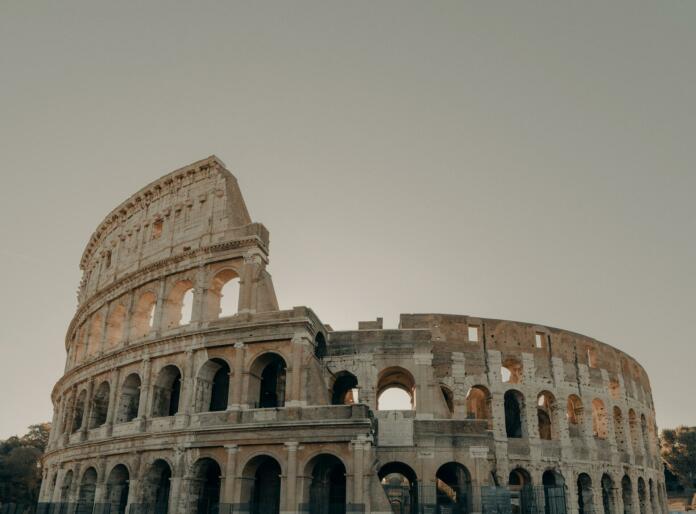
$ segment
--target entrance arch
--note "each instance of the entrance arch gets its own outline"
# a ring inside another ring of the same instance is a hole
[[[246,465],[242,474],[242,480],[241,503],[248,505],[248,514],[279,514],[280,510],[281,486],[281,467],[276,459],[267,455],[260,455],[251,459]]]
[[[308,514],[346,514],[346,470],[342,461],[334,455],[326,454],[320,454],[310,460],[305,469],[305,474],[307,481],[305,488],[305,496],[308,500]]]
[[[85,472],[82,477],[80,484],[78,496],[78,504],[76,507],[76,514],[91,514],[94,506],[97,478],[97,473],[94,467],[89,467]]]
[[[471,477],[469,472],[465,466],[456,462],[448,462],[440,467],[436,473],[436,503],[438,512],[446,512],[454,514],[464,514],[470,512],[471,490]]]
[[[594,510],[594,504],[592,488],[592,481],[589,475],[582,473],[578,477],[577,483],[578,499],[578,504],[579,514],[593,514]]]
[[[285,360],[279,355],[275,353],[265,353],[258,357],[251,366],[249,380],[249,399],[251,404],[259,408],[272,408],[283,407],[285,403],[285,395],[287,366]]]
[[[106,499],[108,504],[110,504],[110,514],[125,514],[128,501],[129,489],[129,473],[127,468],[121,464],[117,464],[111,471],[108,476],[106,487]]]
[[[170,482],[172,475],[171,468],[167,462],[161,459],[157,459],[152,464],[145,475],[143,482],[143,498],[142,498],[144,510],[156,514],[168,514],[170,490]]]
[[[191,508],[190,512],[194,512],[198,514],[217,514],[219,509],[221,480],[221,471],[220,467],[216,461],[210,458],[202,458],[195,462],[193,469],[193,475],[194,479],[191,484]]]
[[[378,476],[381,482],[383,488],[394,513],[399,514],[417,514],[418,510],[418,482],[416,472],[409,466],[401,462],[394,461],[384,465],[379,469]]]

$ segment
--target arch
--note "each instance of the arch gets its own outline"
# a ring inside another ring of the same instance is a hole
[[[84,422],[84,417],[87,391],[83,389],[79,394],[75,403],[73,417],[73,433],[81,429]]]
[[[623,416],[621,409],[617,406],[613,406],[613,418],[614,430],[617,446],[620,451],[625,452],[628,447],[625,435]]]
[[[108,349],[113,349],[124,340],[124,331],[127,311],[125,306],[121,303],[116,303],[113,307],[107,319],[106,336],[106,345]]]
[[[582,437],[583,432],[584,414],[584,409],[582,401],[579,396],[572,394],[568,396],[567,405],[567,409],[566,414],[569,427],[569,433],[570,437]]]
[[[467,468],[461,464],[456,462],[448,462],[439,467],[436,473],[436,498],[437,512],[449,512],[459,514],[464,514],[471,511],[471,476]]]
[[[157,299],[155,294],[150,291],[145,291],[138,299],[132,317],[132,326],[131,331],[133,339],[138,339],[147,336],[152,330],[154,323],[154,313]]]
[[[417,514],[418,510],[418,480],[415,471],[405,463],[397,461],[393,461],[382,465],[377,473],[388,500],[394,511],[403,514]]]
[[[160,370],[154,385],[152,408],[152,417],[159,417],[172,416],[178,413],[182,378],[181,373],[175,365],[167,365]]]
[[[128,502],[129,488],[129,470],[122,464],[117,464],[111,471],[108,476],[106,486],[106,502],[110,504],[110,514],[125,514]]]
[[[137,373],[132,373],[127,376],[122,385],[116,419],[116,423],[130,422],[138,416],[141,390],[141,379]]]
[[[648,488],[650,507],[653,514],[657,514],[660,510],[656,501],[656,497],[654,484],[652,477],[648,481]]]
[[[196,412],[215,411],[222,411],[227,410],[230,381],[230,366],[225,360],[218,358],[214,358],[207,361],[200,369],[197,378],[195,403],[194,408]]]
[[[519,438],[526,437],[526,428],[525,405],[524,395],[519,391],[512,389],[505,392],[504,399],[505,423],[507,438]]]
[[[78,497],[78,504],[76,512],[91,512],[94,505],[97,480],[97,473],[95,467],[89,467],[83,474],[80,483]]]
[[[216,319],[231,316],[237,314],[240,297],[240,280],[237,271],[230,268],[226,268],[216,273],[211,281],[211,285],[207,293],[207,319]]]
[[[327,348],[326,341],[324,335],[320,332],[318,332],[315,337],[314,344],[314,354],[316,358],[321,359],[326,356],[327,352]]]
[[[471,387],[466,396],[467,414],[468,419],[484,420],[488,421],[488,428],[491,429],[492,427],[491,403],[492,399],[489,390],[485,387],[481,385],[476,385]]]
[[[518,358],[512,357],[508,357],[503,362],[501,368],[501,379],[503,383],[518,384],[522,382],[523,374],[523,364]]]
[[[305,476],[310,478],[306,483],[304,495],[308,502],[308,514],[346,514],[346,469],[344,463],[333,454],[322,453],[310,459],[305,468]]]
[[[153,512],[159,514],[167,514],[170,494],[170,482],[172,475],[171,465],[162,459],[156,459],[149,467],[143,478],[143,493],[142,500],[145,512]]]
[[[631,514],[633,509],[633,497],[631,480],[628,475],[624,475],[621,482],[622,490],[622,497],[624,508],[624,514]]]
[[[592,489],[592,481],[589,475],[585,473],[579,473],[577,482],[578,502],[578,508],[579,514],[592,514],[594,511],[594,503]]]
[[[172,329],[182,325],[188,324],[191,322],[193,302],[193,282],[186,279],[177,281],[172,287],[164,303],[163,316],[163,325],[164,329]]]
[[[249,402],[254,406],[261,408],[272,408],[283,407],[285,404],[285,396],[287,367],[286,362],[278,353],[268,352],[257,357],[251,365],[249,375]]]
[[[109,407],[110,391],[110,385],[108,381],[102,381],[98,387],[93,397],[90,420],[88,428],[95,428],[106,424]]]
[[[359,399],[358,390],[358,381],[356,376],[349,372],[344,370],[336,374],[336,377],[332,389],[331,399],[332,405],[348,405],[358,403]]]
[[[650,448],[651,448],[649,440],[647,421],[645,415],[641,413],[640,419],[642,440],[644,451],[645,449],[645,455],[648,456],[651,454]]]
[[[640,438],[638,424],[638,419],[634,410],[630,408],[628,412],[629,426],[632,446],[634,453],[639,454]]]
[[[613,480],[609,474],[605,473],[602,475],[601,482],[602,501],[603,509],[603,514],[615,514],[614,509],[615,502],[614,493],[614,484]]]
[[[647,500],[646,485],[644,479],[640,476],[637,481],[637,487],[639,506],[639,510],[640,514],[647,514]]]
[[[534,512],[536,511],[536,499],[533,494],[529,494],[532,489],[532,483],[531,476],[528,471],[519,467],[512,470],[508,476],[508,488],[510,492],[511,504],[513,514],[520,514]]]
[[[218,463],[213,459],[209,457],[205,457],[196,461],[193,466],[193,479],[190,486],[190,491],[191,505],[189,511],[198,514],[217,514],[220,502],[221,469]]]
[[[73,477],[73,470],[68,470],[65,474],[62,481],[61,485],[60,494],[60,503],[67,503],[70,499],[70,493],[72,485]]]
[[[566,514],[565,487],[565,480],[562,474],[558,471],[554,469],[547,469],[542,475],[542,482],[544,494],[544,514]]]
[[[93,356],[97,354],[100,348],[102,336],[102,315],[99,313],[95,313],[92,317],[90,322],[86,352],[87,356]]]
[[[593,436],[598,439],[607,439],[608,435],[608,429],[607,412],[603,401],[598,398],[592,399],[592,418]]]
[[[409,371],[401,367],[396,366],[387,368],[381,371],[378,377],[377,390],[377,410],[414,410],[416,400],[415,396],[416,386],[414,377]]]
[[[281,467],[275,458],[265,454],[255,456],[247,462],[242,472],[241,499],[242,505],[246,504],[249,514],[279,514],[280,510],[281,484]]]
[[[558,433],[556,409],[556,401],[554,395],[548,391],[542,391],[537,398],[537,413],[539,436],[541,440],[550,440],[558,438]]]

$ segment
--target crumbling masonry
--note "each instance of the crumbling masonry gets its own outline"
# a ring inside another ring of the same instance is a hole
[[[585,336],[545,326],[460,315],[402,314],[398,329],[383,329],[381,320],[359,323],[359,330],[335,331],[321,322],[309,307],[280,310],[268,270],[269,234],[263,224],[252,222],[236,180],[214,156],[175,171],[146,186],[112,211],[92,235],[79,264],[83,270],[78,309],[67,331],[65,373],[53,389],[53,428],[44,462],[40,506],[46,512],[173,513],[351,513],[500,512],[562,514],[666,514],[665,489],[657,447],[655,417],[648,377],[642,367],[624,352]],[[396,409],[384,399],[390,394],[407,402]]]

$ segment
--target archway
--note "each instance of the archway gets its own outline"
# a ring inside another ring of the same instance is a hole
[[[94,467],[89,467],[85,472],[82,477],[80,484],[78,496],[78,504],[76,508],[76,514],[91,514],[94,506],[97,478],[97,473]]]
[[[471,490],[471,479],[470,474],[464,465],[454,462],[450,462],[441,466],[436,473],[436,503],[438,512],[456,514],[464,514],[470,512]]]
[[[467,410],[467,419],[486,420],[488,423],[488,429],[492,428],[491,403],[491,395],[489,391],[485,386],[477,385],[471,388],[467,394],[466,400]]]
[[[211,285],[207,293],[207,319],[215,319],[225,317],[232,316],[238,313],[238,306],[240,295],[240,281],[236,272],[230,269],[226,269],[217,273],[212,280]]]
[[[379,469],[378,476],[392,509],[395,514],[418,514],[418,481],[415,471],[409,466],[401,462],[394,461],[384,465]]]
[[[131,323],[132,325],[131,331],[133,340],[144,337],[148,335],[152,329],[154,324],[154,314],[156,303],[156,297],[154,293],[148,291],[142,294],[138,300],[133,314]]]
[[[541,440],[548,440],[557,439],[556,416],[556,403],[554,395],[547,391],[542,391],[537,398],[537,412],[539,436]]]
[[[578,504],[579,514],[593,514],[594,510],[592,487],[592,482],[590,476],[582,472],[578,477],[577,483],[578,499]]]
[[[180,280],[174,284],[164,302],[162,317],[162,326],[166,329],[170,329],[191,323],[193,302],[193,283],[189,280]]]
[[[633,501],[632,486],[630,478],[627,474],[622,479],[622,497],[624,508],[624,514],[632,514],[632,509]]]
[[[304,497],[309,499],[308,514],[346,514],[346,468],[339,458],[329,454],[322,454],[313,458],[307,465],[305,471],[305,476],[310,477]]]
[[[167,514],[168,510],[170,491],[170,483],[172,472],[168,463],[163,460],[159,459],[154,461],[148,470],[143,480],[143,507],[145,512],[156,514]]]
[[[354,374],[347,371],[342,371],[336,374],[336,378],[332,390],[332,405],[348,405],[356,403],[359,401],[358,394],[358,381]]]
[[[601,399],[595,398],[592,402],[592,404],[593,437],[600,439],[607,439],[608,435],[608,426],[606,409],[604,403]]]
[[[409,371],[400,367],[391,367],[383,370],[379,375],[377,386],[377,410],[411,410],[415,409],[415,393],[416,387],[415,380]]]
[[[327,353],[327,346],[326,341],[324,335],[320,332],[318,332],[315,337],[314,348],[314,353],[316,358],[321,359],[325,357]]]
[[[569,434],[571,438],[578,438],[583,436],[583,421],[584,410],[582,402],[579,396],[573,394],[568,397],[566,414],[568,422]]]
[[[615,501],[614,496],[614,484],[612,478],[606,473],[602,475],[601,482],[602,496],[603,514],[614,514],[614,505]]]
[[[218,358],[214,358],[206,362],[201,368],[198,374],[197,381],[195,407],[195,412],[216,411],[223,411],[227,409],[228,401],[230,378],[230,368],[226,361]]]
[[[646,514],[647,510],[647,498],[646,485],[644,479],[641,477],[638,478],[637,487],[638,492],[639,508],[640,514]]]
[[[505,424],[506,428],[506,434],[508,438],[521,438],[526,436],[526,426],[524,402],[524,397],[522,393],[516,390],[507,390],[504,396]]]
[[[60,497],[60,503],[66,503],[70,501],[70,492],[72,484],[73,478],[73,470],[68,470],[65,474],[61,484]]]
[[[242,504],[248,505],[248,514],[279,514],[280,508],[281,467],[274,458],[267,455],[261,455],[254,458],[247,463],[242,474],[242,485],[241,498]]]
[[[257,358],[252,365],[250,370],[249,385],[250,402],[260,408],[268,408],[283,407],[285,403],[286,373],[287,367],[285,361],[280,355],[273,353],[265,353]]]
[[[192,512],[199,514],[218,514],[220,499],[221,475],[221,471],[220,467],[216,461],[210,458],[204,458],[197,460],[193,467],[193,480],[191,484],[191,501]]]
[[[103,381],[97,389],[92,402],[92,407],[90,421],[88,428],[94,428],[99,427],[106,423],[109,407],[110,386],[107,381]]]
[[[515,468],[510,473],[508,477],[508,487],[510,492],[511,508],[512,514],[530,514],[536,512],[537,504],[535,495],[533,494],[532,481],[529,472],[522,468]]]
[[[613,406],[613,413],[614,429],[617,446],[620,452],[625,452],[627,449],[627,442],[625,436],[623,417],[621,409],[617,406]]]
[[[118,303],[113,306],[107,319],[106,336],[106,344],[108,349],[114,349],[124,338],[124,330],[127,312],[125,307],[122,303]]]
[[[542,476],[542,482],[544,493],[544,510],[545,514],[565,514],[567,510],[566,506],[565,491],[565,480],[561,473],[555,470],[549,469],[544,472]]]
[[[87,392],[83,389],[79,394],[74,406],[73,423],[73,427],[72,429],[73,433],[81,429],[84,422],[84,415],[86,399]]]
[[[154,385],[152,408],[152,417],[159,417],[172,416],[178,413],[181,384],[181,374],[178,368],[173,365],[166,365],[159,373]]]
[[[120,464],[114,467],[109,474],[106,485],[106,500],[110,507],[109,514],[125,514],[128,501],[129,489],[129,471],[124,465]]]
[[[122,385],[118,411],[116,419],[116,423],[129,422],[138,417],[141,387],[141,380],[138,374],[132,373],[127,376]]]

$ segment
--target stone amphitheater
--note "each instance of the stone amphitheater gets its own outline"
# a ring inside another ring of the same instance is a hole
[[[306,306],[280,310],[269,271],[269,232],[251,219],[236,179],[219,159],[213,156],[162,176],[116,207],[98,226],[82,255],[77,311],[67,330],[65,372],[53,389],[53,428],[44,461],[39,511],[46,513],[208,514],[213,513],[328,513],[666,514],[665,484],[657,446],[655,416],[648,376],[640,364],[624,352],[586,336],[542,325],[450,314],[401,314],[398,329],[383,328],[382,320],[359,322],[357,330],[335,331]]]

